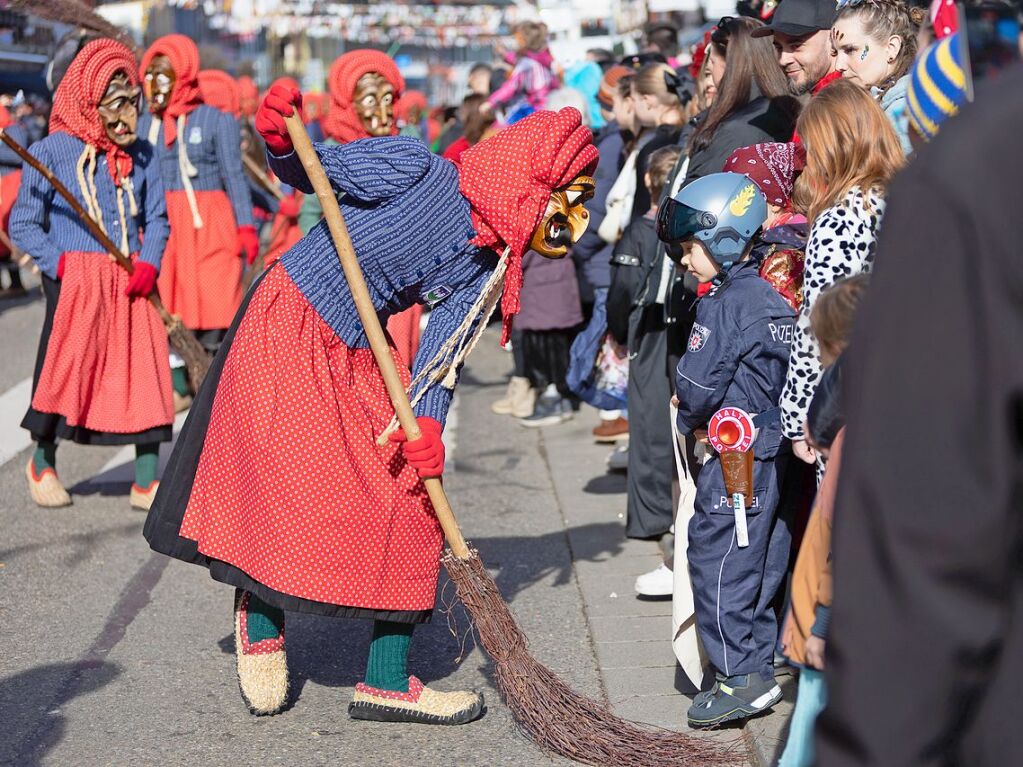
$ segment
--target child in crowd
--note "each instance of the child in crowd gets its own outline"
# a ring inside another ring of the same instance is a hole
[[[505,109],[505,123],[510,125],[538,110],[545,109],[547,95],[559,86],[559,80],[553,70],[554,60],[547,46],[547,27],[541,23],[526,20],[515,28],[515,37],[518,48],[511,74],[505,82],[493,92],[482,106],[485,111],[493,111],[500,107]]]
[[[671,475],[663,469],[672,465],[671,429],[667,414],[671,391],[671,381],[667,365],[667,345],[663,301],[658,302],[658,287],[662,278],[661,262],[655,229],[656,203],[628,225],[614,249],[611,280],[607,301],[608,327],[615,340],[628,345],[630,362],[628,393],[630,440],[627,481],[628,494],[626,535],[635,538],[656,538],[667,532],[673,521]],[[650,156],[644,179],[651,200],[659,200],[666,178],[678,157],[679,147],[663,147]],[[671,580],[669,572],[667,579],[669,595]]]
[[[804,216],[793,211],[792,195],[797,175],[803,168],[805,156],[800,146],[793,143],[762,143],[736,149],[723,166],[724,171],[744,174],[756,184],[767,200],[768,216],[760,233],[756,238],[751,258],[759,263],[760,275],[771,284],[797,313],[802,305],[803,291],[804,252],[807,238],[807,224]]]
[[[752,493],[747,499],[746,521],[748,541],[739,536],[730,494],[726,488],[718,456],[710,457],[698,476],[694,515],[689,525],[688,552],[698,632],[717,680],[711,689],[697,695],[687,715],[691,727],[707,727],[756,715],[780,702],[783,693],[774,678],[773,657],[778,633],[774,599],[787,571],[790,537],[787,521],[778,517],[780,492],[789,458],[787,441],[782,438],[777,404],[785,378],[795,318],[794,309],[759,275],[757,263],[750,258],[755,236],[768,217],[767,202],[757,186],[744,175],[718,172],[696,180],[663,203],[657,219],[657,235],[672,248],[682,247],[681,264],[700,282],[714,286],[699,302],[691,336],[676,373],[679,433],[687,434],[706,429],[713,414],[723,407],[739,408],[752,415],[758,432],[752,447],[754,458]]]
[[[838,282],[820,295],[811,314],[811,328],[821,350],[821,361],[825,371],[809,411],[809,437],[816,449],[829,459],[801,546],[791,581],[791,600],[780,643],[787,658],[800,669],[798,695],[791,721],[788,740],[778,767],[807,767],[814,763],[813,730],[816,718],[826,703],[826,689],[823,675],[824,653],[831,607],[831,542],[832,516],[840,469],[845,420],[841,394],[842,354],[849,340],[856,311],[867,288],[869,276],[862,274]]]

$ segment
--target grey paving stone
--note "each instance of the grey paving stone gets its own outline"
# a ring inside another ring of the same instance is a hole
[[[656,640],[645,642],[595,642],[597,657],[602,673],[609,669],[647,667],[664,669],[665,676],[673,674],[676,663],[676,658],[669,642]]]

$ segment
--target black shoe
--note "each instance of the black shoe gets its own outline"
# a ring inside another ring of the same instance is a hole
[[[757,674],[747,674],[718,679],[711,690],[697,695],[687,714],[689,726],[695,728],[711,727],[731,721],[746,719],[766,712],[782,699],[782,689],[773,679],[767,680]]]

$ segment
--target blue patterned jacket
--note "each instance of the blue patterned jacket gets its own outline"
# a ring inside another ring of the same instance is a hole
[[[375,306],[382,321],[414,304],[423,303],[433,307],[413,367],[413,375],[433,358],[467,315],[497,263],[497,254],[469,243],[476,235],[471,222],[469,204],[459,191],[458,173],[453,163],[431,154],[422,141],[402,136],[359,140],[345,145],[315,144],[316,152],[339,197],[341,209]],[[331,327],[350,348],[368,345],[325,221],[321,222],[280,259],[283,267],[323,320]],[[278,158],[268,153],[269,164],[282,181],[310,194],[313,189],[296,154]],[[414,409],[419,416],[431,416],[443,424],[453,392],[438,384],[432,387]]]
[[[41,174],[25,165],[19,193],[10,217],[9,233],[14,243],[33,257],[43,273],[55,279],[60,256],[66,252],[106,252],[79,217]],[[124,198],[130,252],[140,251],[140,259],[159,269],[169,230],[161,173],[149,142],[139,140],[128,150],[133,159],[132,182],[138,210],[138,216],[131,216],[128,199]],[[33,144],[29,151],[54,173],[75,196],[82,205],[88,209],[77,180],[77,163],[85,147],[83,140],[59,131]],[[99,153],[94,177],[99,205],[108,235],[115,244],[120,244],[122,235],[119,218],[115,187],[109,173],[105,155]],[[140,231],[144,231],[144,244],[140,244]]]
[[[190,180],[195,191],[226,191],[238,226],[254,225],[251,195],[242,166],[240,128],[234,117],[204,104],[199,106],[186,116],[184,132],[178,136],[177,141],[184,141],[188,158],[199,174]],[[177,143],[169,147],[165,144],[162,124],[158,130],[154,144],[161,165],[164,188],[168,191],[183,189],[179,163]],[[148,111],[140,116],[138,134],[141,138],[149,138],[154,116]]]

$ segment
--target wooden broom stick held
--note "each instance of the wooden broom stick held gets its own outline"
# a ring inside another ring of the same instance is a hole
[[[422,436],[402,380],[393,359],[388,342],[374,307],[335,194],[318,158],[303,124],[296,112],[284,120],[297,154],[320,202],[361,322],[382,375],[399,422],[408,440],[414,441]],[[468,559],[470,554],[446,495],[440,478],[428,478],[423,481],[448,544],[455,556],[461,559]]]
[[[275,197],[278,201],[283,200],[285,196],[282,191],[257,164],[251,157],[244,153],[242,155],[243,163],[246,169],[260,184],[268,192]]]

